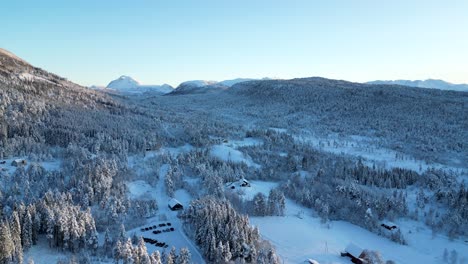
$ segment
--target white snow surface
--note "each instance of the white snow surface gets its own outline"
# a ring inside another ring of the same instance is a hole
[[[189,86],[200,87],[210,85],[216,84],[219,82],[207,80],[193,80],[189,81],[186,81],[178,85],[181,86]]]
[[[49,247],[45,236],[40,236],[37,245],[32,246],[31,248],[24,252],[23,260],[24,258],[24,263],[28,263],[28,260],[31,259],[36,263],[41,264],[57,263],[61,259],[65,259],[68,255],[69,257],[71,253],[60,251],[57,249],[53,249]]]
[[[50,171],[59,170],[62,163],[61,160],[56,159],[52,159],[47,161],[42,161],[38,162],[30,161],[27,157],[21,156],[23,157],[17,156],[19,157],[12,157],[5,159],[0,159],[0,161],[5,161],[5,164],[0,164],[0,170],[6,170],[11,175],[15,172],[17,168],[16,166],[12,166],[11,163],[15,160],[24,160],[28,163],[25,165],[25,169],[29,169],[27,168],[32,164],[38,164],[48,171]]]
[[[223,143],[218,145],[214,145],[211,149],[210,153],[211,155],[220,159],[224,161],[229,161],[237,163],[241,163],[242,162],[251,167],[260,168],[261,166],[252,161],[252,160],[249,156],[245,155],[240,151],[235,148],[245,146],[249,146],[259,144],[264,144],[257,139],[251,138],[246,138],[242,140],[236,140],[228,141],[227,143]]]
[[[178,211],[171,211],[168,207],[168,203],[172,198],[166,195],[164,180],[170,165],[165,164],[160,167],[159,172],[160,177],[157,186],[153,187],[146,182],[141,180],[139,180],[127,183],[130,198],[151,197],[157,201],[158,205],[158,215],[148,219],[147,218],[146,225],[130,230],[127,232],[130,237],[134,233],[138,236],[155,239],[161,242],[168,243],[169,247],[165,249],[167,253],[173,245],[178,251],[183,247],[187,247],[191,253],[193,263],[205,263],[195,244],[183,232],[181,220],[177,216]],[[158,234],[153,234],[152,230],[148,231],[141,231],[141,228],[157,225],[161,223],[168,223],[168,221],[175,230],[176,231]],[[184,207],[187,207],[192,199],[188,193],[184,190],[177,190],[175,193],[173,198],[177,199]],[[163,251],[163,248],[157,247],[154,245],[147,243],[146,244],[149,254],[156,250]]]
[[[251,186],[249,187],[241,187],[239,183],[239,182],[234,183],[232,184],[237,188],[235,189],[230,189],[229,187],[233,185],[227,185],[226,191],[229,191],[236,192],[245,200],[252,200],[257,193],[261,193],[267,196],[269,195],[270,190],[276,188],[279,184],[275,182],[259,181],[255,180],[256,181],[249,181],[249,182]]]
[[[126,89],[134,89],[138,87],[140,85],[138,81],[129,76],[122,75],[117,79],[110,82],[107,86],[107,88],[119,90]]]
[[[314,216],[314,211],[299,205],[290,199],[286,199],[286,205],[285,216],[255,217],[250,217],[250,222],[259,228],[263,238],[269,240],[276,248],[278,254],[285,263],[302,263],[308,259],[313,259],[322,264],[334,264],[338,263],[351,264],[350,259],[339,256],[351,242],[364,249],[376,250],[380,252],[385,260],[393,260],[398,264],[431,263],[443,263],[442,256],[445,247],[448,251],[455,250],[459,253],[459,260],[468,260],[468,254],[466,242],[459,240],[450,241],[446,236],[438,235],[433,235],[431,231],[421,223],[409,220],[395,221],[407,240],[409,245],[401,245],[391,241],[350,223],[342,221],[332,221],[324,225],[319,218]],[[256,185],[264,185],[264,192],[275,183],[261,182],[255,182]]]

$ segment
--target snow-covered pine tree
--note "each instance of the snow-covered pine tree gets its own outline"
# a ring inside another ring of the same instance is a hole
[[[21,239],[23,247],[24,251],[25,250],[29,249],[32,245],[33,244],[32,239],[32,221],[30,212],[27,210],[25,215],[24,215],[21,227],[22,230],[21,235]]]
[[[150,258],[148,254],[146,245],[142,237],[141,236],[138,242],[138,245],[136,246],[137,250],[136,250],[139,262],[139,264],[151,264],[151,262]]]
[[[173,246],[170,251],[168,256],[170,257],[167,259],[171,258],[174,264],[178,262],[177,261],[178,256],[177,255],[176,248]]]
[[[102,247],[104,252],[103,252],[106,256],[110,257],[110,255],[112,251],[112,240],[110,236],[109,230],[107,227],[104,236],[104,238],[103,247]]]
[[[123,243],[122,250],[122,255],[123,263],[126,264],[132,264],[134,259],[133,252],[133,246],[130,238],[128,238],[124,245]]]
[[[0,263],[10,263],[13,257],[15,250],[15,246],[13,243],[13,241],[11,233],[10,228],[7,222],[3,221],[0,224]]]
[[[191,261],[191,254],[187,247],[184,247],[180,249],[179,255],[177,259],[177,264],[189,264]]]
[[[17,212],[18,211],[14,211],[12,215],[10,224],[11,236],[12,241],[14,246],[13,260],[16,264],[17,263],[23,264],[23,251],[21,239],[21,226],[19,216]]]
[[[161,253],[157,250],[153,252],[150,257],[151,263],[152,264],[163,264],[161,258]]]

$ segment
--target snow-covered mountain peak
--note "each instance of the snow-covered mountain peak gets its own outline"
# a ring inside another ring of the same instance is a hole
[[[122,75],[117,79],[112,81],[108,84],[106,88],[114,90],[117,92],[126,93],[141,94],[147,92],[154,92],[160,94],[170,93],[173,89],[173,87],[167,84],[159,85],[143,85],[131,77],[126,75]],[[96,89],[100,89],[100,86],[93,86],[89,88]]]
[[[126,89],[133,89],[138,88],[139,84],[140,85],[138,81],[129,76],[123,75],[117,79],[110,82],[107,86],[107,88],[119,90]]]

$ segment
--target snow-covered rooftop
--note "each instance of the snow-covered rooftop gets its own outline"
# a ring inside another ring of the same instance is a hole
[[[174,198],[173,198],[169,200],[168,205],[171,207],[173,207],[177,205],[178,204],[182,205],[179,201]]]
[[[351,243],[346,247],[345,251],[350,254],[354,257],[359,258],[363,251],[363,249],[356,245],[352,243]]]

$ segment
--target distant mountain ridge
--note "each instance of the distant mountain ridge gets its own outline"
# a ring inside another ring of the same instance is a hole
[[[225,90],[236,84],[249,81],[268,80],[272,80],[269,78],[263,78],[259,79],[249,78],[237,78],[220,81],[206,80],[190,80],[181,83],[175,88],[168,84],[158,85],[143,85],[131,77],[126,75],[123,75],[112,81],[106,86],[93,85],[88,87],[91,88],[89,89],[110,91],[120,93],[142,94],[148,92],[152,93],[176,95],[181,94],[192,94],[205,93]]]
[[[430,88],[443,90],[466,91],[468,91],[468,84],[454,84],[443,80],[435,79],[428,79],[424,80],[380,80],[368,82],[366,83],[371,84],[382,84],[397,85],[401,85],[413,87],[426,88]]]
[[[237,79],[232,79],[221,81],[194,80],[190,81],[186,81],[182,83],[173,91],[169,95],[195,94],[208,93],[222,91],[226,90],[235,85],[241,83],[252,81],[267,80],[271,80],[268,78],[257,79],[249,78],[235,78]]]

